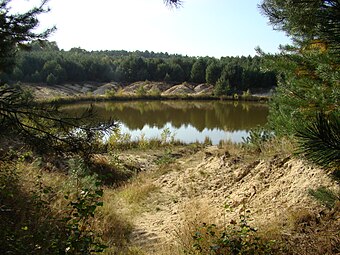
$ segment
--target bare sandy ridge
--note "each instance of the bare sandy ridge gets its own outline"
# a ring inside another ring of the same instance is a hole
[[[226,223],[233,219],[237,219],[240,212],[244,206],[251,211],[252,225],[256,226],[267,225],[271,222],[275,222],[279,218],[283,219],[292,212],[299,210],[314,210],[321,206],[307,194],[308,189],[324,186],[333,190],[337,190],[339,186],[321,169],[307,165],[304,161],[287,156],[274,155],[270,159],[248,160],[239,156],[231,155],[228,151],[219,149],[215,146],[211,146],[203,151],[178,159],[171,170],[152,181],[159,189],[149,197],[145,203],[147,210],[134,220],[135,229],[132,235],[132,242],[145,248],[151,253],[157,254],[157,251],[166,245],[174,245],[176,237],[183,227],[183,223],[193,220],[209,221],[209,223]],[[227,202],[231,204],[233,211],[227,213],[224,206]]]
[[[154,82],[145,81],[141,82],[136,82],[126,85],[115,82],[105,83],[85,83],[79,84],[75,83],[71,84],[56,85],[36,84],[21,84],[24,88],[32,90],[37,99],[44,99],[56,97],[84,96],[87,95],[104,96],[109,92],[118,93],[126,95],[135,95],[139,93],[141,88],[147,93],[153,94],[170,95],[181,95],[185,94],[198,95],[212,95],[213,89],[213,85],[203,84],[196,85],[187,83],[177,84],[171,84],[163,82]]]

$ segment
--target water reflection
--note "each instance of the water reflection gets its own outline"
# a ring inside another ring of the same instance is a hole
[[[215,145],[221,140],[229,139],[234,142],[241,142],[243,137],[247,136],[247,131],[256,126],[265,124],[268,113],[268,107],[264,104],[240,102],[210,101],[130,101],[128,102],[106,102],[94,104],[96,115],[100,120],[106,120],[112,118],[121,122],[121,131],[129,133],[135,138],[140,137],[142,133],[146,138],[159,137],[161,133],[165,128],[169,128],[172,133],[175,133],[175,138],[186,142],[203,141],[205,137],[209,137]],[[89,104],[78,104],[65,107],[66,112],[79,115]]]

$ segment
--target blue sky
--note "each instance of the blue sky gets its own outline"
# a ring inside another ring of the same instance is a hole
[[[261,0],[185,0],[182,9],[168,9],[161,0],[49,0],[50,12],[41,16],[41,28],[56,25],[57,30],[49,39],[57,42],[58,46],[62,49],[68,50],[73,47],[80,47],[87,50],[122,50],[134,51],[134,50],[175,53],[192,56],[213,56],[218,58],[222,56],[228,56],[255,55],[254,47],[259,46],[266,52],[277,52],[279,44],[286,44],[290,42],[283,32],[273,31],[272,27],[267,24],[267,19],[261,15],[257,7]],[[17,10],[26,8],[38,1],[14,0]]]

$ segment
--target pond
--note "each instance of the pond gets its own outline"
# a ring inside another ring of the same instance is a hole
[[[267,121],[268,107],[266,104],[243,102],[217,101],[177,101],[135,101],[113,102],[104,102],[92,104],[95,110],[95,113],[99,120],[107,120],[111,118],[118,122],[121,133],[129,133],[132,139],[137,139],[142,136],[147,139],[152,138],[160,138],[164,130],[170,131],[172,136],[176,139],[185,143],[202,142],[207,138],[211,139],[212,144],[217,144],[222,140],[224,141],[229,140],[235,143],[242,142],[242,137],[247,137],[250,129],[255,127],[264,125]],[[63,107],[66,111],[74,114],[83,112],[90,104],[81,103]]]

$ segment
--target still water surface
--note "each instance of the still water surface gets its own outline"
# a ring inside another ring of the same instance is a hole
[[[95,109],[96,115],[101,120],[107,120],[111,118],[119,122],[119,126],[122,133],[129,133],[133,139],[137,139],[141,137],[150,138],[160,137],[164,129],[168,129],[175,138],[184,142],[189,143],[197,141],[202,142],[208,137],[213,144],[217,144],[222,140],[230,140],[233,142],[241,142],[243,137],[247,137],[249,130],[259,125],[263,125],[267,122],[268,108],[265,104],[242,102],[208,101],[129,101],[127,102],[105,102],[93,104]],[[78,114],[86,109],[90,104],[79,104],[66,106],[64,110]]]

